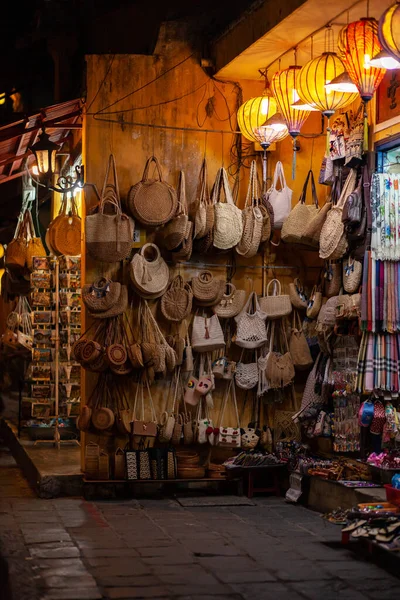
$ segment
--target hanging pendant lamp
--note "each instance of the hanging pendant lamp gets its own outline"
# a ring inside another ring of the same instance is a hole
[[[378,35],[380,43],[384,49],[398,60],[400,60],[400,6],[399,2],[396,2],[383,13],[379,21],[378,30]]]
[[[378,22],[373,18],[363,18],[358,21],[353,22],[344,27],[339,34],[338,41],[338,53],[343,62],[350,77],[357,87],[360,95],[365,104],[370,101],[383,78],[385,73],[385,69],[375,67],[370,65],[369,60],[381,51],[381,47],[378,36]]]
[[[248,100],[239,107],[237,114],[237,119],[239,128],[243,136],[250,141],[259,142],[258,137],[255,133],[256,129],[264,125],[265,121],[272,117],[277,111],[277,104],[270,88],[269,83],[266,76],[265,89],[262,96],[252,98]],[[282,137],[273,141],[279,141],[287,136],[287,132],[282,132]]]
[[[279,112],[283,115],[288,128],[289,134],[293,139],[293,152],[292,179],[295,179],[296,163],[296,152],[297,150],[296,139],[300,132],[302,126],[310,114],[310,110],[295,110],[292,105],[300,99],[297,90],[298,78],[301,67],[296,65],[275,73],[271,81],[271,87],[276,100]]]

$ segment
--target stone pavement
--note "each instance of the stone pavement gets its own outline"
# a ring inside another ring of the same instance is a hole
[[[183,508],[173,500],[107,501],[88,502],[81,499],[42,500],[34,497],[16,465],[6,450],[0,448],[0,529],[1,551],[9,560],[14,600],[95,600],[105,598],[112,600],[126,599],[227,600],[334,600],[391,599],[398,595],[399,581],[373,564],[358,559],[347,550],[333,546],[340,538],[340,528],[323,521],[319,515],[299,506],[287,505],[281,498],[255,498],[255,506],[216,508]]]

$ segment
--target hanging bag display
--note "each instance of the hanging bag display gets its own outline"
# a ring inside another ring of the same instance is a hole
[[[292,208],[292,190],[287,186],[282,163],[283,162],[279,161],[276,163],[272,185],[267,192],[266,196],[273,210],[274,220],[273,228],[278,230],[282,229],[283,224],[286,220]],[[279,183],[281,189],[276,189]]]
[[[164,245],[166,249],[171,251],[179,247],[184,240],[187,230],[189,220],[187,203],[186,198],[186,192],[184,171],[180,171],[180,174],[178,188],[178,209],[173,219],[167,223],[163,231]]]
[[[257,254],[261,239],[263,224],[263,216],[259,206],[260,199],[258,189],[256,161],[254,159],[251,164],[250,171],[249,182],[245,206],[242,212],[243,220],[243,234],[239,243],[236,247],[237,253],[247,258],[252,258]]]
[[[86,247],[88,252],[93,259],[103,262],[111,263],[121,261],[129,255],[132,247],[134,227],[133,221],[126,215],[122,213],[117,176],[115,161],[114,156],[111,154],[109,158],[106,174],[97,213],[87,215],[85,219]],[[108,183],[110,171],[112,171],[113,183]]]
[[[297,311],[293,311],[293,317],[289,343],[289,349],[294,367],[299,370],[305,370],[309,368],[314,364],[311,356],[310,349],[303,331],[300,317]]]
[[[215,212],[214,235],[213,246],[219,249],[226,250],[234,247],[240,242],[243,232],[243,226],[242,211],[235,205],[229,185],[227,173],[223,167],[218,171],[213,190],[213,201],[215,205]],[[225,202],[221,202],[221,194],[223,188],[225,198]]]
[[[267,314],[268,320],[282,318],[289,315],[292,311],[292,305],[289,294],[282,294],[282,289],[280,281],[276,279],[272,279],[268,284],[265,295],[265,288],[264,291],[264,295],[259,300],[260,309]],[[272,284],[272,295],[269,291]]]
[[[145,298],[150,299],[158,298],[166,291],[169,280],[169,269],[167,264],[161,256],[159,248],[155,244],[147,243],[134,256],[130,265],[130,273],[131,281],[138,294]]]
[[[329,198],[325,204],[306,226],[302,236],[302,243],[315,247],[318,247],[322,228],[329,212],[333,205],[336,203],[340,196],[341,190],[341,171],[334,179]]]
[[[280,346],[282,351],[274,351],[275,339],[275,322],[273,321],[270,326],[270,337],[269,350],[266,358],[265,373],[268,383],[270,389],[281,389],[291,384],[295,375],[294,365],[291,357],[285,329],[281,321],[280,324],[280,334],[281,342]]]
[[[197,352],[209,352],[220,349],[225,347],[225,342],[223,332],[217,315],[214,315],[210,317],[195,315],[193,322],[191,347]]]
[[[324,224],[321,230],[319,256],[323,259],[328,259],[341,258],[346,252],[347,246],[347,242],[344,229],[344,225],[342,221],[342,214],[345,202],[350,194],[354,191],[356,182],[357,173],[353,168],[349,173],[338,201],[331,209],[328,213]]]
[[[219,303],[211,307],[213,311],[219,318],[226,318],[224,319],[235,317],[242,310],[246,300],[246,294],[245,290],[239,290],[231,283],[226,283],[226,291]]]
[[[227,385],[219,417],[218,426],[218,433],[216,443],[218,446],[228,448],[240,448],[241,442],[241,438],[240,423],[236,397],[235,385],[233,381],[229,381]],[[231,398],[233,406],[236,425],[235,427],[228,427],[223,425],[226,408],[230,398]]]
[[[240,347],[252,349],[262,346],[267,340],[266,324],[267,314],[260,309],[258,298],[256,293],[252,292],[242,310],[235,318],[237,329],[235,343]]]
[[[308,225],[320,212],[316,191],[314,177],[312,170],[310,170],[307,175],[299,201],[289,214],[282,227],[281,237],[282,241],[292,243],[298,243],[302,242],[302,237]],[[312,201],[311,205],[306,205],[307,190],[309,181],[311,181]]]
[[[170,221],[176,214],[178,203],[177,195],[173,187],[163,180],[161,169],[158,159],[152,155],[146,162],[142,180],[130,188],[128,196],[128,203],[129,209],[133,216],[141,223],[146,226],[153,227],[163,225]],[[149,170],[152,162],[154,162],[158,173],[158,178],[154,179],[149,179]]]

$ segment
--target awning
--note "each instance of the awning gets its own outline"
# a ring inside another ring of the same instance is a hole
[[[21,176],[25,170],[24,160],[28,159],[28,164],[33,161],[34,157],[28,148],[36,142],[41,130],[42,125],[46,125],[46,131],[50,136],[51,141],[62,145],[68,137],[70,130],[80,128],[80,120],[82,104],[80,99],[75,99],[70,101],[54,105],[46,108],[37,113],[25,117],[16,122],[0,127],[0,184]]]

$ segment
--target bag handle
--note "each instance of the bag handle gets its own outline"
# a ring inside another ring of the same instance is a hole
[[[273,284],[274,285],[273,292],[271,296],[278,296],[282,295],[281,292],[281,284],[279,280],[275,278],[276,279],[273,279],[269,282],[267,287],[266,292],[267,297],[270,296],[269,291],[271,284]]]
[[[319,208],[318,200],[316,192],[315,180],[314,179],[313,171],[310,169],[306,177],[306,178],[299,201],[302,204],[306,204],[307,194],[307,190],[309,181],[311,181],[311,186],[313,203],[314,203],[317,209]]]
[[[347,177],[340,196],[337,202],[336,207],[342,210],[347,199],[350,194],[355,190],[356,184],[357,173],[356,169],[351,169]]]
[[[206,158],[204,158],[202,164],[199,177],[199,182],[200,194],[199,201],[200,203],[211,204],[213,203],[209,193],[208,180],[208,176],[207,163]]]
[[[233,383],[233,378],[227,384],[219,416],[218,423],[218,427],[220,428],[222,424],[223,419],[230,394],[232,394],[233,405],[234,407],[237,425],[238,430],[240,427],[240,422],[237,403],[235,390],[235,386]]]
[[[106,203],[112,204],[115,208],[117,215],[122,213],[121,209],[119,187],[116,168],[115,158],[113,154],[110,154],[107,167],[102,190],[99,208],[99,213],[104,213],[104,208]],[[113,183],[109,182],[110,170],[111,172],[111,176]]]
[[[228,177],[225,169],[222,167],[218,170],[217,176],[213,190],[213,203],[219,203],[221,202],[220,198],[222,189],[224,190],[225,199],[226,203],[231,205],[235,205],[229,183]]]
[[[299,314],[297,310],[293,310],[292,325],[292,330],[298,329],[297,330],[299,333],[302,332],[302,322]],[[313,289],[317,289],[315,285]],[[297,328],[296,325],[296,321],[297,323]]]
[[[185,175],[183,170],[180,171],[177,194],[178,202],[178,209],[175,216],[182,215],[180,214],[187,215],[188,210],[186,195],[186,190]]]
[[[155,163],[157,171],[158,171],[159,181],[161,182],[163,181],[161,167],[157,158],[153,155],[147,160],[143,174],[142,181],[142,182],[146,182],[148,181],[148,177],[150,165],[153,161]]]
[[[254,159],[251,163],[250,169],[249,180],[246,198],[245,207],[254,206],[258,204],[258,186],[256,166],[256,162]]]
[[[287,187],[284,171],[282,162],[281,161],[277,161],[275,168],[273,182],[272,187],[276,190],[278,182],[280,183],[281,189],[283,189]]]

